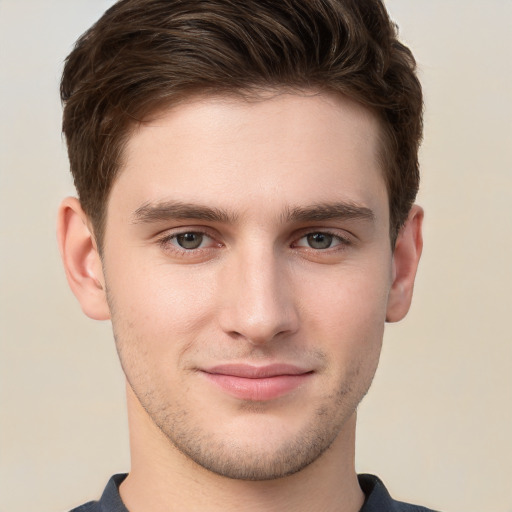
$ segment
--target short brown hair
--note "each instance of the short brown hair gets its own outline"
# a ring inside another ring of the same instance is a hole
[[[241,93],[266,89],[282,88],[323,90],[343,94],[370,108],[380,119],[383,130],[382,160],[389,198],[392,244],[406,219],[417,193],[419,183],[418,150],[422,134],[422,91],[415,73],[415,61],[409,49],[397,40],[397,28],[390,20],[381,0],[121,0],[112,6],[78,41],[66,61],[61,84],[61,97],[64,104],[63,129],[67,142],[71,170],[82,207],[92,221],[98,243],[101,249],[108,196],[121,164],[124,145],[133,127],[157,110],[195,94]]]

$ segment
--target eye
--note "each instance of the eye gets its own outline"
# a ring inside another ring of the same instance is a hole
[[[164,248],[172,249],[176,251],[193,251],[197,249],[205,249],[213,247],[215,244],[215,240],[203,232],[195,231],[185,231],[187,232],[174,233],[166,236],[158,242]]]
[[[299,239],[294,245],[297,247],[305,247],[317,250],[324,250],[332,248],[344,243],[349,243],[339,236],[335,235],[325,232],[312,232],[314,233],[309,233]]]
[[[173,237],[177,245],[184,249],[188,249],[188,250],[200,248],[203,243],[205,238],[209,238],[202,233],[190,232],[179,234]]]
[[[333,236],[329,234],[323,233],[314,233],[306,236],[307,243],[311,248],[318,249],[326,249],[331,247],[333,240]]]

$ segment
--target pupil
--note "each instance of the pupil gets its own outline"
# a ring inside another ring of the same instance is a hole
[[[323,233],[315,233],[307,236],[308,243],[312,248],[319,249],[326,249],[330,247],[332,243],[332,235],[327,234]]]
[[[180,246],[186,249],[196,249],[201,245],[203,237],[201,234],[195,233],[185,233],[177,236],[177,241]]]

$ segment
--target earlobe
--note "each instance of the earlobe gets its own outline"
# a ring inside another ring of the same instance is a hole
[[[414,205],[411,209],[407,220],[400,232],[398,236],[393,254],[393,269],[392,284],[388,299],[386,319],[387,322],[397,322],[404,318],[409,310],[412,299],[413,290],[416,273],[423,246],[422,231],[422,224],[424,213],[421,207]]]
[[[106,296],[105,284],[100,256],[98,252],[92,229],[86,215],[83,210],[77,198],[69,197],[64,200],[59,208],[58,217],[57,233],[58,243],[68,282],[72,291],[80,303],[85,314],[91,318],[98,320],[105,320],[110,318],[110,314]]]

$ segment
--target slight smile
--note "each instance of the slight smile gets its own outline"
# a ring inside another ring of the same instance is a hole
[[[268,401],[284,395],[296,389],[307,381],[313,375],[313,371],[286,364],[274,364],[258,367],[246,364],[224,364],[201,370],[205,377],[230,395],[243,400],[258,401]]]

